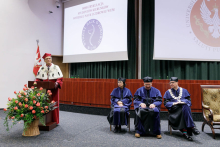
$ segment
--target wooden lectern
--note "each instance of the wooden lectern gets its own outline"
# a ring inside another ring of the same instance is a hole
[[[44,122],[46,126],[44,126],[41,124],[39,124],[39,130],[44,131],[49,131],[53,129],[57,126],[57,123],[55,122],[53,122],[52,116],[52,112],[50,112],[44,116],[44,118],[45,122]],[[38,88],[42,87],[42,88],[47,90],[51,90],[55,89],[55,84],[53,82],[47,81],[37,81],[37,85],[33,85],[35,81],[28,81],[28,87],[31,88],[33,86]],[[50,101],[52,101],[52,97],[50,97]]]

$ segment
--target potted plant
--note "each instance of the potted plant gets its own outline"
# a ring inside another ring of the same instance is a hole
[[[14,93],[16,96],[16,98],[8,98],[8,107],[3,109],[5,110],[6,115],[4,123],[4,127],[5,126],[7,131],[9,131],[9,122],[7,121],[12,120],[12,123],[13,122],[11,127],[16,124],[23,119],[24,123],[23,132],[22,136],[35,136],[40,134],[38,125],[39,121],[44,125],[45,125],[43,116],[53,110],[57,108],[58,107],[53,107],[57,104],[53,100],[51,103],[49,98],[52,94],[50,90],[49,89],[46,93],[41,86],[38,90],[38,88],[34,86],[37,85],[37,82],[34,82],[34,85],[30,88],[27,87],[27,84],[25,84],[23,90],[18,92],[18,94],[15,90]]]

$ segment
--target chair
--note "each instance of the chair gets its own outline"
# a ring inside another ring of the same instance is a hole
[[[130,113],[129,111],[128,119],[128,123],[127,127],[129,130],[130,133]],[[112,129],[112,125],[110,123],[110,132]]]
[[[201,89],[202,105],[202,109],[203,113],[204,121],[202,125],[202,131],[204,131],[204,127],[206,124],[209,125],[212,131],[213,137],[215,140],[215,133],[214,129],[220,129],[220,128],[214,128],[215,125],[220,125],[220,85],[201,85]]]

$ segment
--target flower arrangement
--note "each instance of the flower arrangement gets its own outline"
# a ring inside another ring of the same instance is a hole
[[[44,122],[44,115],[53,110],[57,108],[53,106],[56,104],[53,100],[51,103],[49,98],[52,94],[50,90],[48,90],[45,94],[42,87],[39,88],[35,87],[37,84],[37,82],[34,82],[34,85],[30,88],[27,87],[27,84],[25,84],[23,90],[18,92],[18,94],[15,90],[14,93],[16,96],[16,98],[8,98],[8,107],[4,109],[5,113],[7,114],[5,118],[4,125],[7,129],[5,130],[9,131],[9,125],[8,120],[12,120],[13,123],[11,127],[16,124],[17,124],[18,121],[24,120],[24,130],[25,132],[33,120],[39,119],[42,124],[45,125]]]

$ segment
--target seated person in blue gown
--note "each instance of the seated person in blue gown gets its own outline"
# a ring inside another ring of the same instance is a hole
[[[144,79],[143,77],[144,85],[144,86],[138,89],[134,95],[134,101],[135,115],[136,113],[135,120],[135,128],[136,134],[135,132],[135,137],[139,138],[141,134],[142,135],[156,135],[157,138],[160,139],[162,138],[160,128],[160,107],[162,103],[162,97],[160,91],[152,86],[152,81],[153,81],[152,77],[145,77]]]
[[[131,91],[127,88],[125,88],[125,83],[126,79],[121,77],[121,78],[118,79],[118,88],[115,88],[110,95],[111,95],[111,109],[110,113],[107,118],[110,124],[111,125],[115,125],[115,127],[114,132],[121,132],[121,125],[127,125],[128,123],[128,118],[130,106],[131,105],[133,96],[132,97]]]
[[[169,116],[168,119],[172,128],[175,130],[181,130],[179,131],[183,132],[183,137],[190,141],[194,140],[189,136],[193,136],[192,135],[193,132],[197,136],[200,132],[197,130],[193,121],[190,106],[191,108],[191,100],[189,92],[185,89],[178,86],[178,78],[176,77],[171,77],[170,81],[170,85],[171,89],[170,89],[165,92],[164,99],[164,104],[166,108],[167,108],[169,112]]]

